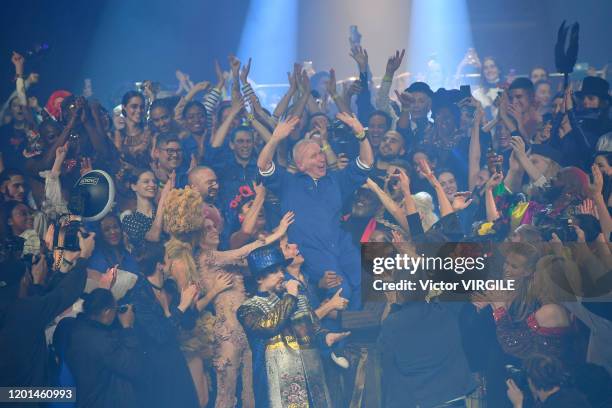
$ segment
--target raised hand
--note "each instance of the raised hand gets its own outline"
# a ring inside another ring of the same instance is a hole
[[[294,95],[296,91],[297,93],[298,88],[297,77],[296,73],[294,71],[293,73],[287,72],[288,81],[289,85],[289,91],[288,89],[289,94]]]
[[[251,64],[251,59],[250,57],[247,64],[243,66],[242,70],[240,72],[240,79],[243,84],[246,84],[250,70]]]
[[[405,242],[405,240],[401,233],[399,231],[395,230],[391,230],[392,242],[396,244]]]
[[[289,136],[295,128],[299,122],[299,117],[294,116],[289,118],[284,121],[280,121],[275,128],[272,137],[282,140]]]
[[[405,54],[405,49],[401,49],[401,54],[399,50],[398,50],[388,59],[386,67],[386,73],[385,75],[391,78],[392,78],[394,74],[401,65],[403,58]]]
[[[288,211],[282,218],[277,228],[277,232],[282,235],[285,235],[289,227],[294,221],[295,213],[291,211]]]
[[[601,194],[603,189],[604,181],[602,172],[596,164],[593,164],[591,168],[592,173],[593,177],[593,184],[590,185],[591,196],[595,196]]]
[[[223,88],[225,84],[225,77],[218,60],[215,60],[215,72],[217,79],[217,83],[215,87],[219,90],[223,89]]]
[[[427,160],[423,158],[418,161],[418,171],[433,185],[439,184],[438,180],[437,179],[431,169]]]
[[[205,91],[211,86],[210,82],[206,81],[201,81],[203,82],[199,82],[194,85],[191,91],[194,92],[200,92]]]
[[[498,186],[503,180],[503,173],[499,172],[496,172],[491,176],[487,182],[486,181],[485,188],[488,190],[492,190]]]
[[[577,212],[580,214],[591,215],[597,218],[598,218],[596,210],[594,203],[592,199],[585,199],[577,208]]]
[[[409,177],[403,169],[398,168],[399,172],[397,173],[397,177],[399,181],[399,186],[401,190],[404,195],[409,195],[411,194],[410,185],[410,179]]]
[[[265,198],[266,193],[266,189],[263,183],[259,183],[253,182],[253,189],[257,198],[261,197],[260,198],[262,199]]]
[[[470,198],[472,193],[468,191],[469,192],[458,192],[454,194],[453,199],[452,206],[455,211],[460,211],[466,208],[471,204],[473,200]]]
[[[334,344],[347,337],[352,333],[348,331],[346,332],[332,333],[328,333],[325,337],[326,344],[330,347]]]
[[[24,75],[23,74],[25,60],[23,56],[17,52],[13,51],[11,58],[11,61],[15,67],[16,74],[20,76]]]
[[[397,99],[401,105],[402,109],[407,109],[411,107],[413,103],[414,98],[408,93],[404,92],[401,93],[396,90],[393,92],[395,92]]]
[[[329,72],[330,77],[328,82],[327,83],[327,91],[330,96],[334,97],[337,93],[337,88],[335,71],[332,67]]]
[[[118,271],[118,263],[108,269],[101,277],[99,281],[99,287],[110,290],[116,282]]]
[[[236,115],[240,113],[245,107],[245,103],[243,98],[236,98],[238,99],[233,99],[231,102],[230,113],[234,115]]]
[[[340,112],[335,117],[344,123],[351,128],[356,135],[360,135],[365,131],[363,126],[354,114],[350,114],[345,112]]]
[[[354,95],[356,95],[360,94],[362,90],[361,81],[357,80],[353,81],[352,81],[345,91],[346,96],[350,98]]]
[[[162,189],[160,197],[160,202],[163,202],[171,191],[175,188],[176,180],[176,173],[173,171],[170,175],[167,181]]]
[[[81,158],[80,167],[80,174],[83,175],[93,170],[92,161],[90,157],[83,157]]]
[[[357,46],[352,47],[350,55],[357,63],[361,72],[366,72],[368,63],[368,54],[366,50],[359,45],[355,45]]]
[[[230,65],[233,79],[235,80],[239,79],[239,73],[241,64],[240,60],[236,57],[232,55],[231,54],[228,58]]]
[[[520,160],[522,158],[526,157],[526,148],[524,140],[519,136],[512,136],[510,142],[511,147],[513,151],[516,155],[516,158]]]
[[[301,74],[301,85],[302,93],[305,95],[309,95],[311,91],[311,88],[310,79],[308,76],[306,71],[302,69]]]
[[[69,142],[64,143],[66,144],[57,147],[56,150],[56,161],[58,161],[62,164],[67,155],[69,148]]]

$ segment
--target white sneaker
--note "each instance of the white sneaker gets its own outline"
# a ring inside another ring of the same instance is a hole
[[[331,356],[332,361],[340,367],[344,369],[348,369],[350,366],[350,364],[346,357],[340,356],[338,356],[333,352],[332,351]]]

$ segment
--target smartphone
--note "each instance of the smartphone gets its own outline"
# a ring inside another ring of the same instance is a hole
[[[471,91],[471,86],[469,85],[461,85],[459,90],[461,95],[461,99],[468,98],[472,96]]]

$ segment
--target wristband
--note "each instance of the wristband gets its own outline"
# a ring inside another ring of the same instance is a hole
[[[386,73],[383,77],[382,81],[385,82],[392,82],[393,78],[387,74]]]
[[[246,118],[248,122],[252,122],[255,118],[254,114],[252,113],[248,113],[246,116]]]
[[[321,152],[325,152],[330,149],[330,145],[327,143],[325,143],[321,149]]]
[[[355,136],[359,141],[363,141],[366,137],[366,133],[365,130],[364,130],[357,134],[356,132]]]
[[[74,264],[74,262],[68,260],[64,257],[62,257],[62,263],[63,263],[69,266],[73,266]]]

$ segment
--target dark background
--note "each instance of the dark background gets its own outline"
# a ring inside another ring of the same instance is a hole
[[[49,43],[52,49],[40,59],[27,61],[25,70],[40,72],[42,81],[30,92],[40,97],[42,105],[52,90],[63,88],[80,94],[84,78],[93,78],[94,94],[106,104],[119,96],[136,81],[154,79],[171,86],[177,83],[174,74],[177,68],[189,73],[195,81],[214,78],[213,59],[218,58],[227,66],[226,54],[237,52],[250,1],[235,0],[210,1],[204,0],[106,0],[94,1],[62,0],[46,1],[3,1],[0,24],[0,97],[5,98],[13,89],[13,68],[9,58],[12,50],[24,52],[41,42]],[[503,68],[514,67],[521,74],[536,65],[543,65],[549,69],[554,70],[553,49],[557,27],[565,17],[582,23],[579,61],[586,61],[599,68],[612,59],[612,1],[602,0],[523,0],[507,1],[471,0],[467,2],[473,41],[480,56],[494,55]],[[341,73],[353,71],[354,65],[347,55],[347,49],[336,49],[336,40],[312,34],[322,32],[322,24],[331,24],[340,18],[332,14],[315,18],[330,2],[322,0],[300,1],[297,46],[298,59],[315,59],[329,39],[330,52],[339,54],[336,68]],[[368,10],[359,10],[354,22],[362,27],[384,27],[385,21],[369,19]],[[381,44],[381,54],[402,46],[402,38],[390,38],[386,44]],[[409,12],[411,4],[408,0],[399,7],[396,0],[393,13]],[[342,46],[347,42],[348,30],[341,21]],[[384,60],[378,56],[372,70],[381,71]],[[386,4],[382,1],[366,3],[379,10]],[[370,38],[369,48],[377,47],[378,42]],[[333,1],[345,1],[347,8],[357,3],[344,0]],[[282,74],[290,67],[278,67]],[[342,6],[333,11],[341,14]],[[275,44],[261,44],[269,48]],[[430,17],[435,25],[435,16]]]

